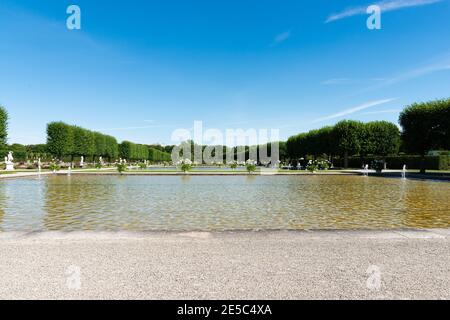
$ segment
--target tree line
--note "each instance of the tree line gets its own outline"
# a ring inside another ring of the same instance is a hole
[[[369,155],[374,155],[384,157],[398,154],[400,149],[407,153],[422,156],[421,172],[425,172],[425,155],[432,150],[450,150],[450,99],[441,99],[423,103],[415,103],[404,108],[399,117],[399,123],[402,129],[401,133],[395,124],[385,121],[376,121],[365,123],[359,121],[345,120],[339,122],[333,126],[329,126],[292,136],[288,139],[286,144],[288,156],[292,159],[305,158],[309,155],[314,158],[323,155],[327,155],[331,161],[335,155],[344,158],[344,167],[348,167],[348,157],[357,155],[363,158]]]
[[[425,155],[432,150],[450,150],[450,98],[420,103],[415,103],[408,106],[401,112],[399,119],[401,132],[395,124],[384,121],[376,121],[365,123],[359,121],[345,120],[339,122],[333,126],[328,126],[290,137],[286,142],[280,142],[280,160],[305,158],[310,155],[314,158],[325,155],[331,160],[336,156],[344,159],[344,166],[348,166],[348,156],[359,156],[363,158],[368,155],[385,156],[398,154],[400,147],[403,152],[422,156],[421,170],[424,172]],[[31,146],[25,146],[14,144],[7,147],[21,152],[36,155],[50,154],[57,158],[81,156],[94,158],[103,157],[111,161],[121,157],[128,160],[170,161],[170,153],[175,146],[145,145],[124,141],[119,145],[114,137],[61,122],[52,122],[47,125],[47,144]],[[6,150],[7,144],[8,114],[4,107],[0,106],[0,150]],[[235,155],[239,152],[239,147],[233,147]],[[246,146],[243,152],[248,154],[250,147]],[[225,152],[228,148],[223,146]]]
[[[423,103],[414,103],[407,107],[400,113],[399,122],[402,127],[402,139],[404,147],[407,152],[420,155],[422,157],[421,172],[425,172],[425,155],[432,150],[450,150],[450,98],[431,101]]]
[[[291,158],[305,158],[309,155],[316,159],[316,157],[326,154],[331,162],[334,156],[344,157],[344,166],[347,167],[349,156],[358,155],[362,157],[369,155],[378,155],[385,156],[398,153],[400,145],[400,131],[396,125],[386,121],[376,121],[365,123],[359,121],[349,120],[343,120],[332,126],[328,126],[290,137],[287,141],[287,150]]]
[[[117,141],[114,137],[97,132],[88,130],[80,127],[79,126],[69,125],[63,122],[52,122],[47,125],[47,151],[59,159],[70,156],[72,159],[76,156],[91,157],[93,158],[101,156],[110,160],[115,159],[119,156],[119,150]]]
[[[170,154],[155,149],[146,145],[125,141],[119,144],[114,137],[97,132],[85,129],[78,126],[70,125],[63,122],[52,122],[47,125],[47,151],[60,159],[67,157],[73,158],[82,156],[87,158],[92,157],[92,159],[102,157],[109,160],[110,162],[119,158],[125,159],[131,161],[142,161],[146,160],[155,161],[170,161]]]
[[[122,159],[135,160],[147,160],[149,155],[148,148],[146,145],[139,144],[133,143],[129,141],[123,141],[119,146],[119,150],[120,156]]]

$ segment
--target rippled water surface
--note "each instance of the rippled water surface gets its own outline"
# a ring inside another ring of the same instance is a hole
[[[100,176],[75,175],[71,176],[46,176],[30,179],[14,179],[0,181],[0,231],[20,230],[214,230],[273,229],[357,229],[450,227],[450,183],[353,176],[124,176]]]

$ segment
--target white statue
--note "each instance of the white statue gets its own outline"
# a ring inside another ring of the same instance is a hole
[[[4,170],[10,171],[14,170],[14,166],[13,161],[14,159],[12,154],[14,153],[11,151],[10,150],[8,154],[5,158],[6,169]]]
[[[41,158],[38,158],[37,164],[38,166],[38,171],[40,174],[41,170]]]
[[[370,165],[366,164],[364,166],[364,174],[363,172],[364,176],[368,176],[369,172],[369,166]]]
[[[83,167],[84,165],[84,158],[82,155],[80,161],[80,166]]]
[[[102,156],[100,156],[99,158],[99,162],[102,166],[104,164]]]
[[[12,155],[14,153],[11,151],[10,150],[8,154],[6,158],[5,156],[5,162],[8,163],[12,163],[12,162],[14,159]]]

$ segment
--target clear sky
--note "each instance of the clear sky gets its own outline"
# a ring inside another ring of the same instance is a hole
[[[341,0],[337,1],[323,0],[191,0],[115,1],[93,0],[0,0],[0,102],[10,113],[9,143],[44,143],[46,122],[60,120],[140,143],[170,143],[171,132],[178,128],[192,128],[194,120],[201,120],[207,128],[278,128],[283,139],[293,134],[334,123],[344,118],[368,121],[377,119],[397,122],[399,110],[411,102],[450,97],[450,0],[387,0],[378,2],[382,8],[382,30],[369,30],[366,25],[365,7],[376,2]],[[68,30],[66,26],[67,8],[71,3],[81,7],[81,30]]]

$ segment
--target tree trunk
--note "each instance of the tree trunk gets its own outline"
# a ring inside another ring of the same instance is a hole
[[[348,167],[348,151],[345,151],[344,156],[344,168],[347,169]]]
[[[420,172],[421,174],[425,174],[426,173],[425,158],[425,154],[422,154],[421,157]]]

